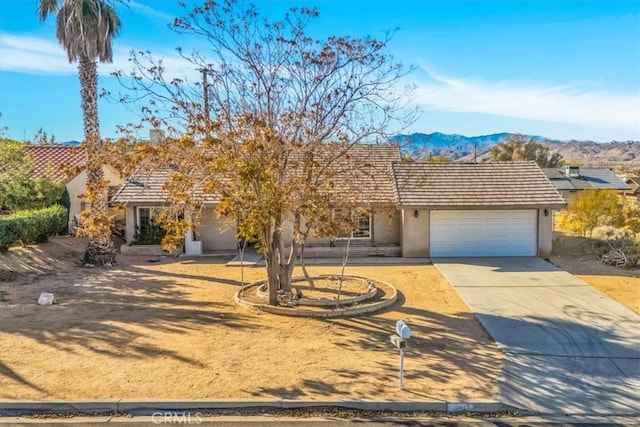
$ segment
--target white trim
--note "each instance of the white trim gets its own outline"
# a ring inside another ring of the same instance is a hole
[[[373,236],[373,215],[369,214],[368,213],[369,227],[368,232],[369,236],[367,237],[359,237],[351,236],[353,237],[345,236],[341,236],[336,238],[336,240],[346,240],[350,238],[352,239],[350,240],[372,240]],[[365,217],[365,215],[361,215],[357,220],[359,221],[360,219]]]

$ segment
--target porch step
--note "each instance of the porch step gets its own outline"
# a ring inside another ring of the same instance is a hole
[[[385,246],[377,246],[356,245],[349,247],[349,257],[359,258],[366,257],[401,257],[401,247],[393,245]],[[304,252],[305,259],[312,258],[341,258],[344,256],[346,249],[346,244],[334,247],[324,246],[317,246],[305,247]]]

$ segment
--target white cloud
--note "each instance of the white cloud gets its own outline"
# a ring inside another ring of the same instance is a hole
[[[172,22],[175,17],[167,13],[160,11],[149,6],[143,4],[136,1],[130,1],[128,4],[131,8],[146,15],[153,17],[158,18],[167,22],[167,23]]]
[[[414,94],[419,104],[430,109],[447,111],[481,113],[518,118],[579,124],[591,126],[604,126],[630,129],[640,133],[640,93],[612,93],[596,90],[586,90],[576,86],[559,86],[538,84],[530,85],[525,83],[512,81],[490,82],[464,78],[466,79],[440,75],[421,67],[427,78],[415,80],[416,89]]]
[[[77,67],[75,63],[70,64],[64,50],[57,42],[47,39],[30,36],[16,35],[0,31],[0,71],[11,71],[32,74],[56,75],[77,73]],[[191,64],[176,53],[172,52],[152,52],[153,58],[162,58],[164,67],[166,71],[166,75],[170,77],[193,77],[198,75]],[[120,45],[114,47],[113,63],[98,64],[99,74],[106,75],[118,70],[122,70],[126,73],[132,70],[132,65],[129,59],[130,48]]]

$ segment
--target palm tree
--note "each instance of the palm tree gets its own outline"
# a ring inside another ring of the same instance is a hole
[[[84,231],[89,238],[89,246],[83,258],[83,264],[99,265],[110,264],[115,261],[115,251],[111,235],[107,196],[108,189],[102,167],[104,163],[104,151],[100,137],[97,104],[98,95],[97,86],[98,77],[96,61],[111,62],[113,56],[111,42],[120,28],[120,20],[109,0],[38,0],[38,14],[41,21],[57,13],[56,24],[57,28],[56,37],[65,50],[70,62],[78,62],[78,70],[81,88],[87,178],[86,193],[87,200],[90,204],[89,214],[83,213],[83,220]]]

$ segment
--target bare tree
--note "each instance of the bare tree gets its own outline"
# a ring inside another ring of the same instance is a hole
[[[154,62],[149,54],[133,54],[132,60],[139,67],[132,79],[119,72],[119,78],[128,89],[137,91],[132,99],[149,101],[142,106],[147,122],[156,127],[165,127],[169,136],[159,145],[140,148],[139,162],[149,165],[171,165],[170,181],[165,187],[173,202],[172,212],[163,219],[168,232],[166,244],[178,244],[187,229],[194,227],[198,220],[197,212],[208,197],[217,201],[217,214],[238,226],[239,238],[258,238],[258,248],[266,259],[270,304],[277,304],[278,291],[290,292],[295,261],[307,237],[336,236],[353,227],[353,216],[356,211],[370,209],[375,203],[378,168],[375,151],[361,143],[379,140],[387,141],[389,124],[406,123],[413,115],[401,103],[404,93],[397,84],[405,72],[403,67],[384,53],[390,34],[383,41],[333,36],[325,40],[315,40],[307,34],[308,27],[319,14],[315,9],[293,8],[281,20],[272,22],[261,16],[254,6],[230,0],[219,3],[207,2],[173,23],[176,32],[203,37],[209,48],[187,54],[183,48],[179,50],[202,78],[192,84],[184,80],[166,78],[161,62]],[[181,216],[183,209],[190,209],[194,215]]]

